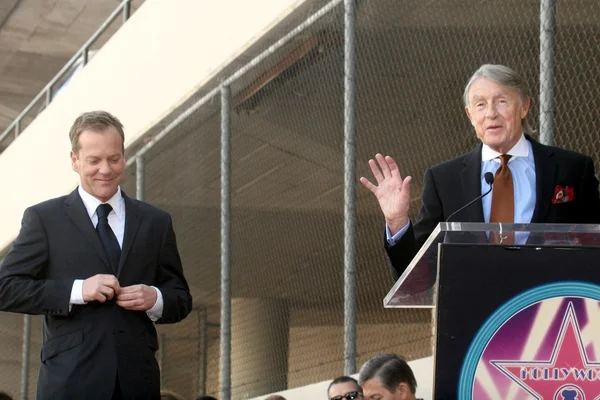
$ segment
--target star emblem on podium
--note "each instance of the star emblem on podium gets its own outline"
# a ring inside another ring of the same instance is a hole
[[[553,400],[582,400],[589,399],[594,400],[600,398],[600,360],[590,361],[581,337],[581,330],[574,309],[573,304],[569,302],[556,338],[550,359],[542,361],[535,360],[527,361],[520,360],[516,361],[491,361],[489,362],[536,399]]]

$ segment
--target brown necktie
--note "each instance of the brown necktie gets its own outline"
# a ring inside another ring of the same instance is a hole
[[[490,217],[490,223],[514,223],[514,189],[511,171],[508,166],[508,162],[511,156],[509,155],[500,155],[501,164],[495,174]],[[501,241],[499,236],[495,238],[494,242],[501,243],[510,244],[514,243],[514,235],[503,233],[504,237]]]

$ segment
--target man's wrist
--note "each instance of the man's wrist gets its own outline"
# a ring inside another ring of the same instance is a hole
[[[393,236],[397,233],[409,223],[409,218],[407,217],[391,220],[386,219],[386,224],[390,232],[391,236]]]

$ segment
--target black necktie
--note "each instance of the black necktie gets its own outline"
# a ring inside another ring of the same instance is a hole
[[[117,274],[120,259],[121,251],[118,241],[108,222],[108,216],[112,208],[110,204],[100,204],[96,211],[98,218],[96,229],[114,272]]]

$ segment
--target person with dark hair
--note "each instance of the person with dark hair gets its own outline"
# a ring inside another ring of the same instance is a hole
[[[217,400],[216,398],[211,396],[205,395],[201,396],[199,396],[195,399],[198,400]]]
[[[160,394],[160,400],[183,400],[181,396],[180,396],[174,392],[166,390],[162,390]]]
[[[334,379],[330,384],[327,391],[329,400],[363,400],[363,391],[357,380],[349,376],[341,376]]]
[[[92,111],[81,114],[72,125],[69,136],[71,142],[70,165],[79,176],[80,185],[69,194],[31,206],[24,211],[20,232],[0,266],[0,310],[44,316],[40,366],[36,399],[150,399],[160,399],[160,370],[155,354],[159,346],[155,324],[175,323],[184,319],[192,309],[192,297],[184,275],[171,217],[167,212],[145,202],[130,198],[119,187],[126,169],[123,125],[116,117],[105,111]]]
[[[5,392],[0,392],[0,400],[13,400],[13,399],[10,395]]]
[[[395,354],[383,354],[374,357],[364,363],[359,372],[359,377],[358,382],[363,388],[365,399],[369,400],[373,399],[382,400],[416,400],[415,393],[416,395],[417,383],[413,371],[403,358]]]
[[[593,160],[587,155],[538,143],[532,137],[533,130],[529,122],[531,99],[525,80],[515,71],[504,65],[484,64],[472,75],[465,87],[463,97],[465,111],[481,143],[470,152],[426,170],[422,189],[420,214],[415,222],[409,219],[411,176],[403,177],[396,162],[391,157],[378,154],[368,162],[377,184],[372,183],[365,177],[360,178],[361,183],[375,195],[386,222],[384,246],[390,260],[392,274],[395,280],[402,274],[417,252],[438,224],[452,218],[452,222],[527,223],[600,223],[600,198]],[[513,244],[526,240],[526,232],[513,236],[509,234],[492,243]]]

